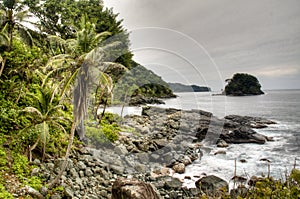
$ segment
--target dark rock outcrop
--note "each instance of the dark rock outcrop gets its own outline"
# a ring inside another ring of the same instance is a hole
[[[242,143],[252,143],[263,144],[267,141],[267,137],[256,132],[248,127],[242,126],[226,134],[221,134],[220,137],[222,139],[227,143],[241,144]]]

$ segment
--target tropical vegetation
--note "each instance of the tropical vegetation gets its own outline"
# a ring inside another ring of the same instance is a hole
[[[37,176],[30,177],[31,161],[37,158],[43,161],[50,158],[64,157],[66,161],[73,146],[73,142],[96,145],[105,141],[114,142],[118,137],[118,133],[121,129],[119,119],[104,112],[99,115],[98,110],[116,101],[123,103],[117,96],[123,96],[132,97],[124,90],[116,92],[118,82],[129,74],[135,73],[133,69],[138,68],[138,64],[132,60],[133,55],[128,48],[130,44],[127,30],[122,27],[122,20],[117,19],[118,15],[113,13],[112,9],[104,8],[103,1],[95,0],[0,0],[0,180],[0,198],[14,198],[7,189],[4,179],[8,176],[19,182],[37,189],[43,185],[42,179]],[[144,68],[138,72],[145,77],[144,85],[151,83],[146,77],[153,79],[164,86],[147,88],[146,92],[138,92],[145,95],[161,97],[167,91],[172,94],[164,80]],[[57,177],[46,186],[50,189],[55,186],[66,165],[65,161]],[[137,92],[143,84],[137,84],[138,80],[133,80],[134,84],[127,84],[128,89]],[[94,137],[97,142],[88,141],[88,136]]]

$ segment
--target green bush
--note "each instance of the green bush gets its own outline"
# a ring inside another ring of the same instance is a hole
[[[9,193],[1,183],[0,185],[0,199],[14,199],[14,196],[13,198],[12,194]]]
[[[13,156],[13,161],[12,170],[13,172],[21,181],[24,180],[25,177],[29,176],[30,172],[29,162],[28,161],[27,157],[24,156],[18,153],[14,153]]]
[[[7,164],[6,152],[0,147],[0,170],[3,166],[4,168]]]
[[[31,176],[33,177],[29,177],[25,183],[26,184],[31,187],[37,190],[40,190],[42,187],[43,186],[41,178],[40,178],[36,176]]]

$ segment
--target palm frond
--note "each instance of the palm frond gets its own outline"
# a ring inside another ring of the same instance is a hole
[[[39,115],[41,119],[43,116],[44,115],[40,112],[41,111],[34,107],[27,107],[22,110],[20,111],[22,112],[33,113],[38,115],[38,117]]]
[[[9,45],[10,40],[8,35],[7,32],[8,23],[7,22],[0,32],[0,44]]]
[[[18,28],[18,30],[22,40],[28,45],[31,46],[33,46],[33,41],[34,41],[30,32],[28,31],[30,30],[22,25],[19,25]]]
[[[112,35],[112,33],[107,31],[105,31],[100,33],[99,33],[96,35],[94,41],[95,39],[95,43],[99,44],[103,39],[107,38],[107,37]]]
[[[119,63],[113,62],[102,62],[100,66],[99,67],[100,70],[104,72],[106,72],[108,70],[116,70],[116,69],[124,71],[128,71],[128,68],[127,68],[123,65]]]

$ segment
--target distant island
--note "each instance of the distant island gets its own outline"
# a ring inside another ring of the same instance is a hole
[[[191,85],[186,85],[179,83],[169,83],[168,82],[169,86],[173,92],[210,92],[211,90],[210,88],[205,86]]]
[[[235,73],[232,79],[230,79],[224,80],[228,83],[227,84],[224,91],[225,95],[238,96],[258,95],[261,95],[265,93],[261,90],[261,86],[257,78],[252,75],[244,73]]]

